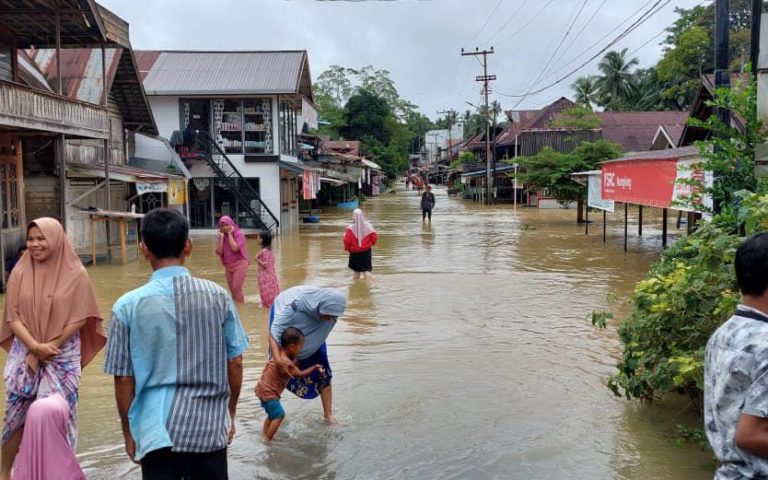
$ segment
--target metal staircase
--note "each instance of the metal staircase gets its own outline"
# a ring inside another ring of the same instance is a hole
[[[274,232],[279,228],[279,220],[261,199],[259,195],[245,179],[209,133],[202,131],[197,131],[197,157],[205,160],[217,176],[220,186],[227,189],[238,199],[240,212],[245,211],[248,217],[252,218],[257,228]]]

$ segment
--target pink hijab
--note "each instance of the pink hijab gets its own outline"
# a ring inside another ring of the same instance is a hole
[[[59,394],[34,401],[29,408],[27,415],[21,444],[12,477],[13,480],[85,480],[86,478],[67,439],[68,434],[70,410],[67,401]]]
[[[223,245],[223,250],[219,254],[222,264],[226,265],[234,263],[240,260],[248,260],[247,248],[245,235],[231,217],[227,216],[222,216],[219,221],[219,226],[229,225],[233,227],[233,236],[239,248],[239,252],[233,252],[228,241],[225,241]]]
[[[362,246],[363,240],[370,234],[376,232],[373,226],[365,218],[363,211],[360,209],[355,209],[353,212],[353,223],[346,228],[351,230],[358,242],[358,246]]]

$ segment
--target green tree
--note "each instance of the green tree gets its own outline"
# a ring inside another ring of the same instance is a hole
[[[349,98],[354,92],[354,87],[350,77],[356,71],[337,65],[332,65],[318,77],[314,85],[315,93],[322,96],[330,98],[334,103],[336,107],[341,108],[345,105]]]
[[[664,56],[658,64],[658,79],[665,85],[660,95],[663,99],[673,103],[681,110],[687,108],[691,103],[701,83],[701,75],[711,69],[711,64],[707,61],[711,57],[712,41],[706,30],[700,26],[693,26],[680,33],[676,45],[665,52]]]
[[[620,51],[608,51],[598,65],[601,75],[596,82],[600,92],[600,103],[605,106],[607,110],[623,110],[628,104],[635,88],[634,78],[631,69],[638,64],[638,58],[627,59],[627,48]]]
[[[563,111],[561,116],[555,119],[551,124],[555,127],[566,128],[578,130],[591,130],[596,129],[602,126],[602,120],[590,109],[583,106],[576,106]]]
[[[593,170],[598,162],[618,157],[622,154],[620,146],[606,140],[599,140],[595,142],[584,142],[571,153],[560,153],[547,146],[535,156],[518,158],[518,162],[524,171],[521,176],[522,182],[538,190],[547,190],[550,194],[561,202],[567,203],[583,199],[586,187],[573,181],[570,176],[575,172]]]
[[[674,109],[679,109],[678,105],[664,99],[661,94],[663,86],[658,76],[658,70],[654,67],[644,69],[637,69],[634,73],[636,87],[630,101],[629,110],[636,111],[654,111]]]
[[[340,131],[346,139],[357,139],[377,142],[382,145],[387,145],[390,140],[390,133],[388,125],[392,112],[386,100],[367,90],[363,89],[351,97],[344,108],[346,126]]]
[[[591,110],[593,109],[593,105],[598,104],[599,92],[596,77],[590,75],[588,76],[578,78],[571,86],[575,95],[575,102]]]

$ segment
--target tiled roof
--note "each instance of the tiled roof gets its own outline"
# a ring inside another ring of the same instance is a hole
[[[688,112],[601,112],[596,114],[602,122],[602,138],[620,144],[625,152],[645,151],[649,149],[661,124],[664,125],[670,133],[672,129],[679,130],[681,135],[688,116]]]

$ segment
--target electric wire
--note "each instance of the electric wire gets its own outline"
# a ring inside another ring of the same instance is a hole
[[[468,45],[476,39],[484,30],[488,25],[501,5],[505,0],[499,0],[495,7],[480,28],[474,35],[466,44]]]
[[[500,95],[510,98],[524,99],[529,96],[537,94],[547,90],[561,83],[579,71],[619,42],[655,15],[662,9],[672,1],[670,0],[657,0],[655,4],[637,20],[619,35],[586,61],[565,75],[547,85],[536,90],[521,94],[507,94],[497,91]]]

